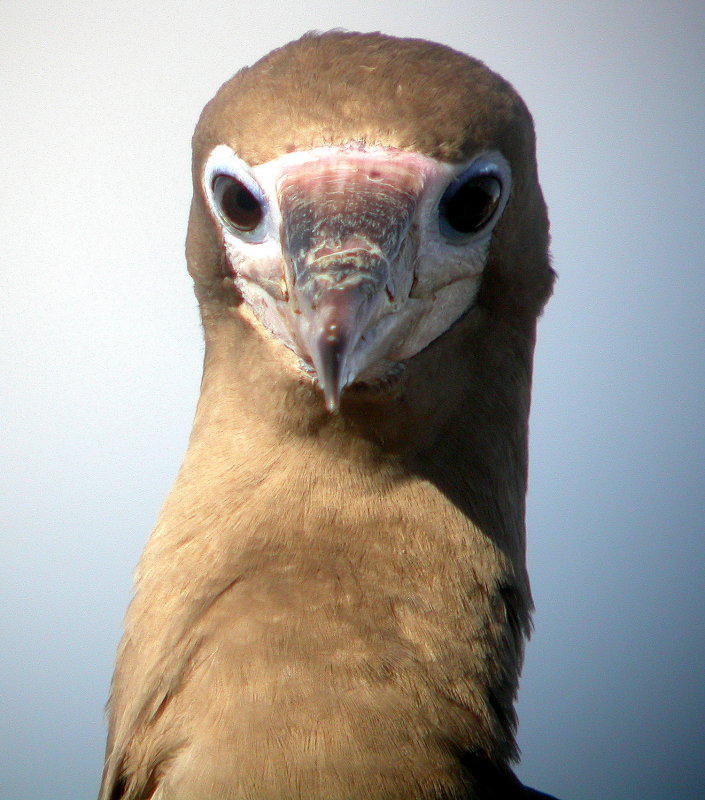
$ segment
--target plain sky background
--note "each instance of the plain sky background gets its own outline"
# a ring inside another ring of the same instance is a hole
[[[1,339],[0,526],[0,800],[90,800],[97,793],[105,734],[103,709],[134,566],[185,449],[199,384],[202,349],[200,327],[183,253],[190,188],[190,136],[202,106],[234,71],[310,29],[374,30],[441,41],[483,59],[516,86],[533,112],[538,133],[540,172],[552,219],[554,263],[560,277],[539,329],[532,422],[531,480],[528,502],[529,562],[537,610],[519,699],[522,780],[569,800],[702,800],[705,796],[705,216],[705,3],[699,2],[329,2],[140,2],[0,1],[0,322]]]

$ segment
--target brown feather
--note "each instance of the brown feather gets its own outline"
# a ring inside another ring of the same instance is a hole
[[[112,684],[109,737],[101,800],[399,799],[504,798],[524,796],[508,765],[515,756],[513,704],[532,605],[524,556],[527,429],[535,323],[552,285],[546,213],[536,175],[531,117],[512,87],[477,61],[434,43],[368,34],[331,33],[306,37],[270,54],[226,83],[204,111],[194,137],[194,196],[186,251],[203,317],[206,351],[202,391],[186,459],[141,560]],[[455,163],[487,148],[499,149],[511,163],[514,179],[511,200],[495,232],[477,303],[453,328],[412,359],[393,392],[346,391],[339,414],[327,414],[318,391],[298,368],[294,354],[263,332],[224,276],[223,251],[201,195],[199,175],[211,147],[224,142],[253,165],[292,150],[353,141],[403,148]]]

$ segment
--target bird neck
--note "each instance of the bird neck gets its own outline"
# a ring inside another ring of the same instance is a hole
[[[366,395],[346,401],[337,415],[326,412],[318,389],[302,375],[294,357],[235,313],[204,320],[207,347],[201,397],[184,465],[145,554],[144,564],[172,559],[187,595],[204,598],[229,582],[246,550],[253,552],[257,570],[273,564],[272,584],[292,569],[304,583],[326,559],[338,575],[342,557],[355,580],[370,581],[369,591],[407,578],[393,566],[407,561],[408,570],[420,576],[415,590],[420,604],[460,604],[481,585],[499,604],[514,654],[509,673],[518,676],[523,638],[530,629],[531,597],[525,562],[524,515],[532,334],[506,327],[477,310],[419,358],[407,378],[390,396]],[[386,575],[362,567],[371,551],[391,567]],[[170,529],[193,539],[183,554]],[[438,591],[439,581],[448,583],[452,597]],[[465,365],[459,373],[448,372],[447,364]],[[203,550],[221,555],[188,555]],[[203,570],[204,558],[212,573]]]
[[[345,392],[339,414],[326,412],[319,389],[301,371],[296,357],[236,311],[204,318],[206,353],[202,391],[184,470],[201,471],[207,463],[247,483],[275,468],[289,464],[305,473],[308,496],[324,493],[341,482],[349,488],[353,473],[378,484],[396,478],[430,484],[499,545],[521,575],[524,569],[524,526],[531,374],[535,321],[518,329],[476,307],[454,328],[420,354],[388,392]]]

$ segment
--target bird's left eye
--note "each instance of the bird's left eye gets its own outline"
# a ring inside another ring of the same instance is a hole
[[[494,218],[501,201],[503,186],[500,176],[494,172],[485,170],[479,171],[472,170],[462,175],[449,186],[440,201],[439,210],[441,231],[450,238],[466,237],[480,232]]]
[[[215,177],[212,184],[213,198],[218,211],[224,222],[238,231],[248,233],[254,231],[261,222],[264,216],[264,210],[258,198],[242,182],[231,176],[222,174]]]

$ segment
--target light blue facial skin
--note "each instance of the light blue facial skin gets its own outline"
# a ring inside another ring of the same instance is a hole
[[[204,165],[203,190],[213,215],[222,226],[233,275],[248,304],[265,327],[302,358],[302,370],[313,373],[323,391],[328,409],[336,411],[343,388],[363,376],[366,381],[384,378],[449,328],[472,304],[488,252],[491,235],[510,197],[512,171],[499,152],[481,153],[465,165],[449,165],[416,153],[352,144],[290,154],[250,169],[227,145],[216,146]],[[497,194],[472,229],[456,230],[445,215],[468,186],[489,179]],[[237,220],[230,219],[219,188],[225,175],[242,185],[262,211],[258,226],[241,231]]]

